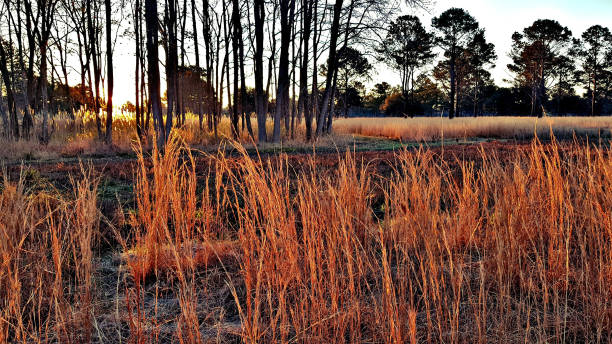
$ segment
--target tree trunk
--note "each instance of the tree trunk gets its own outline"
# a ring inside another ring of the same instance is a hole
[[[591,98],[591,116],[594,116],[595,114],[595,103],[597,86],[597,82],[595,74],[595,72],[593,72],[593,86]]]
[[[48,144],[50,137],[49,133],[48,124],[47,83],[47,48],[46,43],[40,45],[40,83],[39,83],[41,90],[41,105],[42,121],[41,134],[39,139],[42,144]]]
[[[336,56],[337,54],[337,44],[340,22],[340,17],[342,8],[343,0],[336,0],[334,7],[333,19],[330,33],[331,37],[329,53],[325,92],[323,98],[319,115],[319,119],[317,122],[317,136],[320,136],[323,132],[326,125],[325,121],[329,113],[329,106],[333,90],[332,89],[332,84],[336,68],[337,60]]]
[[[158,45],[158,28],[157,5],[157,0],[145,0],[145,15],[147,44],[147,64],[149,97],[151,104],[151,109],[153,116],[155,129],[157,136],[157,143],[159,148],[163,147],[166,141],[165,131],[162,114],[160,94],[160,77],[159,68]]]
[[[312,114],[309,102],[308,87],[308,65],[309,43],[311,32],[311,27],[313,11],[313,2],[310,0],[302,0],[302,7],[303,11],[302,15],[303,27],[302,39],[303,43],[302,58],[302,64],[300,70],[300,102],[304,116],[306,131],[306,140],[309,141],[312,139]],[[312,54],[316,56],[316,51]]]
[[[276,15],[278,7],[278,2],[275,1],[271,20],[267,20],[272,22],[272,28],[268,32],[269,39],[271,46],[270,53],[270,57],[268,60],[268,72],[265,92],[266,96],[265,113],[269,113],[269,100],[271,96],[270,92],[270,88],[272,80],[275,76],[274,71],[276,68],[276,46],[277,40],[275,39],[276,29]]]
[[[140,41],[140,33],[139,29],[140,21],[140,0],[135,0],[134,17],[135,48],[135,106],[136,126],[137,134],[138,138],[142,138],[142,118],[140,98]]]
[[[318,0],[315,0],[313,6],[313,59],[312,66],[313,70],[312,75],[312,90],[310,98],[312,103],[310,108],[312,112],[312,117],[316,120],[317,128],[319,121],[319,101],[318,78],[318,42],[320,38],[320,31],[318,25]],[[311,140],[315,136],[311,136]]]
[[[291,42],[291,34],[293,23],[295,4],[295,0],[280,0],[281,34],[281,45],[278,78],[276,108],[274,119],[273,138],[274,143],[280,143],[281,116],[287,116],[289,103],[289,50]]]
[[[203,0],[203,14],[202,18],[205,54],[206,60],[206,81],[208,86],[205,92],[207,118],[207,126],[209,131],[213,131],[214,122],[216,119],[217,108],[216,103],[216,94],[214,85],[212,80],[213,58],[213,53],[210,30],[211,20],[210,22],[209,7],[209,0]],[[218,72],[215,75],[215,83],[218,79]],[[217,50],[217,70],[218,71],[218,48]]]
[[[167,92],[168,104],[165,127],[165,141],[169,138],[171,130],[173,126],[173,117],[175,113],[179,115],[179,96],[177,92],[178,90],[178,55],[177,32],[177,0],[168,0],[167,8],[166,27],[168,35],[168,48],[166,65],[167,75]]]
[[[456,109],[456,104],[455,100],[456,94],[456,78],[455,65],[455,61],[454,50],[451,54],[449,75],[450,73],[450,96],[449,94],[450,102],[449,115],[449,119],[453,119],[455,117]]]
[[[191,9],[193,37],[196,68],[199,81],[202,77],[200,66],[200,61],[198,39],[197,27],[196,16],[196,9],[195,0],[191,0]],[[199,130],[202,130],[203,122],[202,104],[203,100],[202,94],[205,89],[203,90],[198,90],[198,94],[197,111],[198,118]],[[192,109],[193,112],[196,109]]]
[[[239,67],[238,48],[239,42],[238,35],[240,31],[240,17],[238,0],[232,0],[232,26],[233,30],[232,35],[232,44],[233,66],[233,78],[234,90],[233,101],[234,105],[232,109],[232,135],[236,141],[239,139],[239,127],[238,129],[240,103],[239,96]]]
[[[19,138],[19,125],[17,117],[17,112],[15,100],[12,85],[10,74],[7,67],[8,66],[6,52],[3,45],[0,43],[0,72],[4,83],[7,96],[7,106],[9,114],[8,124],[10,128],[5,128],[7,133],[11,135],[13,139],[18,140]]]
[[[111,25],[112,27],[111,16],[111,0],[105,0],[106,24],[106,31],[107,77],[107,108],[105,141],[107,145],[112,145],[112,132],[113,100],[112,102],[113,94],[114,82],[113,63],[112,42]]]
[[[255,42],[256,44],[254,56],[255,74],[255,100],[257,120],[258,130],[258,143],[262,143],[267,141],[266,122],[266,103],[263,85],[263,62],[264,40],[265,3],[264,0],[254,0],[254,12],[255,34]]]
[[[93,64],[95,96],[94,101],[94,107],[96,122],[96,126],[99,139],[102,139],[103,135],[101,126],[100,111],[101,106],[100,103],[100,89],[101,69],[99,56],[100,50],[98,45],[97,20],[98,17],[95,2],[92,10],[91,1],[87,1],[87,19],[89,31],[89,36],[88,38],[89,42],[90,54]],[[95,10],[96,17],[91,16]]]
[[[240,92],[241,107],[242,117],[246,120],[246,124],[247,130],[251,138],[255,137],[254,136],[252,126],[250,113],[245,112],[247,99],[246,82],[245,68],[244,61],[244,44],[241,21],[240,20],[240,16],[237,16],[237,22],[233,25],[237,25],[238,29],[236,32],[238,40],[239,54],[239,63],[241,86],[240,85],[241,94]]]

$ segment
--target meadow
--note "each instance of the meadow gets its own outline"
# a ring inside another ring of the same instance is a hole
[[[556,138],[572,138],[574,135],[609,138],[612,130],[612,119],[608,117],[545,117],[541,118],[533,117],[499,117],[460,117],[449,121],[445,118],[426,117],[404,118],[344,118],[336,120],[334,128],[336,132],[340,133],[379,137],[405,141],[432,141],[446,138],[453,139],[459,139],[479,137],[483,138],[514,139],[522,140],[537,137],[549,137],[552,132]]]
[[[612,138],[612,117],[548,117],[540,118],[515,116],[517,117],[460,117],[450,121],[446,118],[427,117],[405,118],[341,118],[335,119],[332,133],[321,137],[315,142],[304,142],[305,132],[304,120],[298,120],[293,133],[282,128],[283,138],[281,146],[268,143],[259,144],[259,150],[271,150],[275,151],[290,150],[311,151],[315,148],[337,151],[353,145],[361,139],[373,139],[382,143],[390,141],[406,144],[413,144],[435,145],[448,140],[471,142],[477,139],[523,142],[538,138],[547,140],[552,136],[562,140],[587,139],[595,142]],[[56,115],[51,126],[52,136],[50,142],[44,145],[40,144],[35,134],[28,140],[14,141],[0,138],[0,158],[14,163],[21,161],[52,161],[57,159],[84,156],[96,157],[122,155],[133,155],[133,144],[137,139],[133,113],[125,112],[114,115],[113,134],[113,143],[111,147],[101,144],[96,132],[96,124],[94,114],[89,112],[77,112],[74,120],[64,112]],[[205,128],[201,130],[198,125],[197,116],[188,113],[186,123],[175,130],[185,143],[192,148],[213,152],[226,141],[231,140],[230,123],[229,118],[223,116],[219,122],[217,135]],[[242,130],[238,141],[251,152],[255,152],[255,147],[258,143],[256,137],[249,137],[247,130]],[[152,151],[151,135],[141,142],[145,150]],[[272,131],[273,122],[270,118],[266,124],[268,132]],[[256,120],[252,119],[253,131],[257,132]]]
[[[287,343],[372,342],[396,343],[531,342],[610,342],[612,335],[612,159],[609,146],[609,119],[553,119],[540,140],[527,134],[535,120],[489,119],[458,119],[444,123],[444,138],[491,137],[498,141],[443,148],[435,144],[435,119],[375,119],[374,130],[365,132],[362,119],[337,120],[334,136],[318,144],[336,146],[335,152],[320,154],[256,154],[249,145],[226,141],[214,149],[199,149],[207,144],[188,127],[176,131],[163,153],[124,136],[118,124],[116,147],[98,152],[90,129],[56,129],[58,148],[63,134],[82,145],[75,155],[91,154],[81,162],[71,163],[70,176],[57,176],[67,163],[54,160],[70,154],[19,142],[48,163],[5,166],[0,198],[0,342],[23,343],[127,342],[132,343],[274,342]],[[374,152],[357,152],[349,142],[353,134],[414,141],[414,145]],[[130,160],[120,167],[95,162],[96,156],[112,156],[130,150]],[[122,179],[122,189],[108,181],[111,175],[120,174]]]

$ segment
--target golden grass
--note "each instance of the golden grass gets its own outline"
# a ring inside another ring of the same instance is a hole
[[[420,117],[416,118],[361,118],[337,119],[334,123],[334,130],[339,133],[346,134],[354,134],[377,137],[381,137],[406,141],[435,141],[443,138],[454,139],[460,139],[480,137],[485,138],[512,139],[532,139],[536,133],[538,137],[550,137],[551,129],[557,138],[572,138],[574,134],[610,138],[612,128],[612,118],[608,117],[546,117],[542,118],[528,117],[476,117],[448,119],[449,118]]]
[[[30,193],[25,186],[23,179],[14,184],[5,177],[0,198],[0,256],[2,260],[0,267],[0,343],[90,342],[93,332],[92,309],[96,287],[93,283],[93,249],[99,226],[99,214],[96,203],[96,196],[98,180],[83,168],[83,179],[71,181],[74,193],[69,201],[51,193],[45,192]]]
[[[40,124],[37,120],[35,124],[35,132],[29,140],[23,140],[16,141],[5,138],[0,138],[0,159],[16,161],[24,160],[51,160],[66,157],[76,157],[84,155],[100,155],[111,156],[119,153],[128,154],[133,152],[132,147],[137,140],[136,127],[133,113],[115,113],[113,120],[113,145],[108,147],[98,137],[94,113],[84,111],[76,111],[74,121],[65,113],[56,114],[51,124],[51,141],[45,145],[40,144],[37,138]],[[221,118],[218,124],[218,134],[216,138],[213,131],[208,131],[206,121],[200,131],[197,116],[188,112],[186,116],[186,123],[175,128],[176,135],[181,137],[183,141],[195,148],[214,151],[221,142],[232,140],[230,119],[225,116]],[[305,125],[303,121],[298,121],[292,136],[290,131],[286,131],[283,124],[281,131],[282,142],[280,146],[302,148],[314,145],[327,147],[346,146],[352,142],[352,138],[347,135],[342,136],[328,135],[321,138],[315,143],[305,143]],[[252,148],[257,144],[257,138],[250,137],[245,127],[238,139],[245,147]],[[145,150],[152,150],[152,141],[153,130],[151,126],[142,144]],[[265,125],[270,139],[273,127],[273,119],[268,119]],[[259,146],[263,149],[277,147],[279,144],[265,143]],[[256,118],[252,118],[253,131],[256,136],[257,132]],[[101,130],[105,130],[103,122]]]
[[[18,342],[88,341],[97,336],[137,343],[171,341],[189,343],[230,341],[300,343],[377,342],[393,343],[528,342],[610,342],[612,335],[612,184],[612,153],[609,148],[533,142],[529,149],[519,150],[504,158],[483,151],[480,161],[445,160],[431,150],[403,151],[395,155],[391,174],[381,176],[350,153],[340,157],[337,170],[324,174],[315,156],[296,174],[285,155],[265,161],[249,157],[241,145],[242,158],[227,158],[222,151],[212,156],[209,172],[198,173],[187,145],[174,135],[163,154],[154,150],[149,163],[140,147],[135,148],[139,158],[135,187],[136,209],[128,215],[129,231],[118,235],[128,275],[118,279],[116,317],[124,329],[105,332],[95,325],[105,309],[95,307],[93,300],[103,297],[90,277],[95,268],[93,250],[98,222],[95,199],[96,179],[88,174],[74,184],[74,196],[51,196],[47,193],[29,194],[20,183],[4,182],[0,202],[0,254],[3,258],[0,275],[0,340]],[[207,307],[210,295],[227,288],[230,299],[216,307]],[[169,295],[178,301],[176,312],[165,312]]]
[[[551,131],[557,138],[570,139],[574,136],[596,138],[610,138],[612,134],[612,119],[608,117],[546,117],[541,119],[530,117],[501,117],[457,118],[453,119],[428,117],[423,118],[339,118],[334,120],[333,134],[320,137],[316,142],[305,143],[305,125],[303,121],[298,121],[293,135],[282,127],[282,147],[291,149],[296,148],[324,147],[329,148],[350,146],[354,142],[353,135],[376,137],[405,141],[437,141],[443,139],[459,139],[486,138],[530,140],[536,136],[549,138]],[[13,161],[28,160],[50,160],[66,157],[76,157],[84,155],[101,155],[108,156],[132,153],[132,146],[137,140],[134,113],[114,113],[113,145],[109,147],[98,139],[94,114],[89,112],[77,111],[73,122],[66,113],[57,114],[51,123],[52,136],[48,145],[42,145],[38,142],[36,133],[28,140],[15,141],[0,137],[0,158]],[[231,139],[231,124],[228,117],[222,117],[218,126],[218,137],[206,129],[206,122],[203,130],[199,130],[198,117],[192,114],[186,114],[186,124],[175,129],[176,134],[192,147],[213,152],[219,144]],[[251,149],[257,145],[257,138],[251,138],[245,128],[238,140],[245,147]],[[147,151],[152,150],[152,128],[142,144]],[[278,148],[277,144],[266,143],[259,145],[259,149]],[[266,126],[270,138],[273,125],[272,119],[268,119]],[[252,117],[253,131],[257,132],[257,121]],[[39,128],[41,123],[35,123],[35,128]]]

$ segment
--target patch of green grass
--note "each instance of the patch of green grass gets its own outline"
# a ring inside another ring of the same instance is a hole
[[[133,185],[130,183],[123,183],[114,179],[108,178],[104,178],[101,182],[98,191],[98,195],[99,199],[104,200],[116,200],[118,196],[121,201],[130,200],[133,196]]]

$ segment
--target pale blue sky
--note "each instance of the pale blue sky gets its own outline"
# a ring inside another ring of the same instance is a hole
[[[588,27],[597,24],[608,27],[612,30],[612,0],[475,0],[437,0],[434,6],[427,12],[421,10],[416,12],[424,24],[430,27],[431,18],[451,7],[458,7],[466,9],[480,24],[486,31],[487,40],[495,44],[498,57],[495,68],[492,73],[497,85],[505,85],[503,80],[513,78],[505,66],[512,61],[508,56],[511,46],[511,36],[513,32],[522,30],[538,19],[553,19],[559,21],[561,25],[567,26],[575,37],[579,37]],[[381,77],[388,78],[398,84],[399,79],[394,72],[379,66]],[[411,12],[407,8],[406,13]]]

